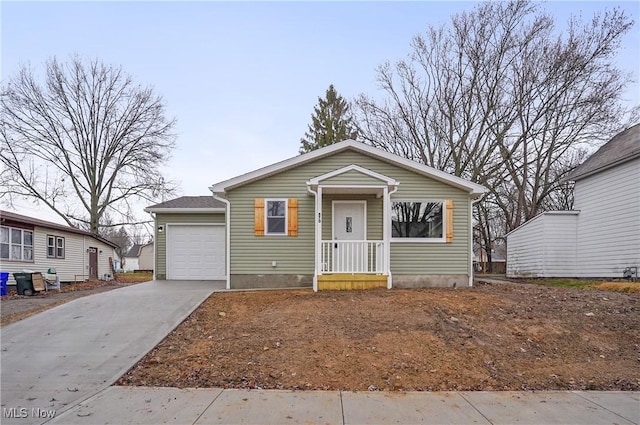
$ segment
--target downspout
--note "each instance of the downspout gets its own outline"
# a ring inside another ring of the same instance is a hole
[[[219,201],[224,203],[226,205],[225,220],[225,257],[226,279],[226,289],[230,291],[230,252],[231,254],[230,247],[230,207],[231,209],[230,201],[224,198],[218,196],[212,192],[213,198]]]
[[[473,257],[473,208],[475,204],[484,198],[484,192],[478,198],[471,201],[469,211],[469,241],[470,245],[469,268],[469,287],[473,287],[474,276]]]
[[[387,289],[391,289],[393,285],[392,282],[392,277],[390,260],[391,254],[391,246],[390,242],[391,236],[390,232],[392,231],[391,226],[387,223],[387,231],[384,237],[385,241],[386,267],[388,275],[387,280]],[[386,219],[390,224],[391,216],[391,195],[395,193],[398,189],[397,183],[392,189],[388,191],[387,196],[387,202],[385,207],[386,211],[382,213],[384,218],[386,215]],[[385,204],[383,201],[383,205]]]
[[[153,250],[154,248],[153,257],[153,279],[155,282],[156,278],[156,270],[157,272],[156,264],[156,248],[158,244],[157,233],[157,224],[156,217],[155,213],[151,212],[149,212],[150,216],[153,218],[154,228],[154,239]],[[122,262],[122,258],[120,261]]]
[[[310,184],[307,184],[307,189],[308,193],[313,194],[314,198],[314,206],[315,204],[314,213],[314,266],[313,287],[313,291],[316,292],[318,291],[318,236],[318,224],[319,217],[316,217],[317,211],[317,203],[318,201],[317,192],[312,190]]]

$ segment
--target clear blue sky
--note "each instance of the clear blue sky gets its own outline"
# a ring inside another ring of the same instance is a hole
[[[183,195],[208,195],[211,184],[297,154],[300,138],[306,130],[314,105],[330,84],[334,84],[341,95],[349,99],[360,93],[379,94],[375,82],[375,68],[386,60],[393,61],[407,57],[411,38],[431,25],[446,23],[452,14],[472,9],[474,2],[210,2],[2,2],[1,6],[1,71],[3,79],[15,73],[19,65],[28,62],[37,70],[54,54],[64,60],[74,53],[122,66],[138,82],[151,85],[166,100],[169,116],[177,118],[177,147],[167,169],[168,178],[180,181]],[[573,13],[588,19],[597,11],[619,7],[627,11],[637,23],[640,17],[640,2],[551,2],[542,3],[544,9],[554,14],[561,25]],[[635,104],[640,103],[640,86],[637,82],[640,68],[640,23],[624,39],[618,63],[623,70],[634,73],[636,82],[626,95]],[[57,221],[54,217],[24,203],[19,212]]]

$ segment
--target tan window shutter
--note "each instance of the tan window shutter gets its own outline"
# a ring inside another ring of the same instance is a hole
[[[449,243],[453,242],[453,200],[446,200],[445,204],[446,226],[446,242]]]
[[[288,200],[288,236],[298,236],[298,199],[293,198]]]
[[[265,210],[264,199],[260,198],[254,200],[254,236],[263,236],[265,232],[264,224]]]

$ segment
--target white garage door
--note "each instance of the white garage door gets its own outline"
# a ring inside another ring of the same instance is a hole
[[[167,225],[167,278],[171,280],[220,280],[225,278],[225,231],[224,226],[214,225]]]

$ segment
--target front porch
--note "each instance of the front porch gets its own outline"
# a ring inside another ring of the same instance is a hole
[[[385,245],[383,240],[330,240],[321,242],[321,251],[322,269],[317,278],[318,290],[360,290],[378,288],[387,288],[388,276],[386,265]]]
[[[391,206],[390,195],[397,190],[398,183],[393,179],[355,165],[351,165],[310,180],[307,184],[310,193],[315,194],[315,269],[313,283],[314,290],[351,290],[356,289],[391,288],[392,284],[390,269],[390,243],[391,233],[390,222]]]

